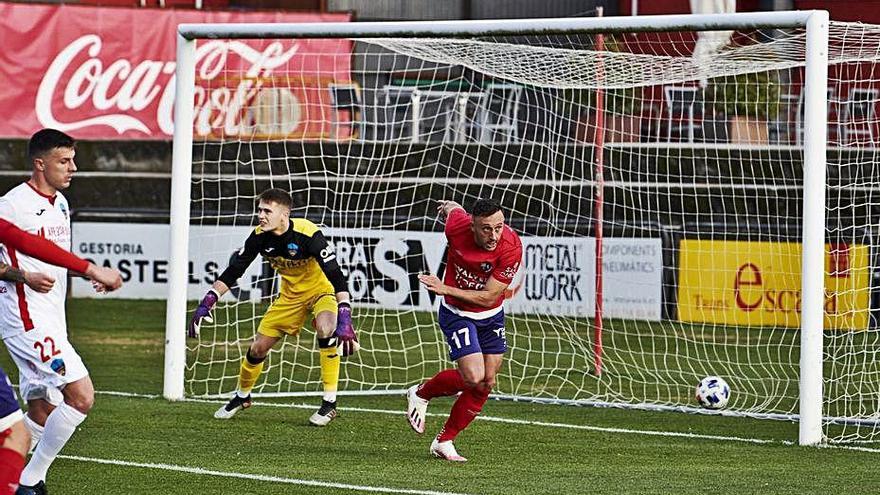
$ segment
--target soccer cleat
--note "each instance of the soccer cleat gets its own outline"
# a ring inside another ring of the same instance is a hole
[[[239,411],[251,407],[252,401],[250,394],[243,398],[235,394],[229,402],[220,408],[213,414],[216,419],[230,419]]]
[[[32,486],[28,486],[20,485],[16,491],[15,490],[15,495],[47,495],[48,493],[46,486],[44,481],[39,481],[36,485]]]
[[[406,394],[408,406],[407,409],[407,418],[413,430],[420,434],[424,433],[425,429],[426,412],[429,401],[421,398],[416,393],[420,385],[414,385],[408,389]]]
[[[468,460],[458,454],[451,440],[449,441],[440,442],[435,438],[431,445],[430,452],[435,457],[455,462],[465,462]]]
[[[325,426],[331,422],[338,414],[336,408],[336,402],[331,402],[326,400],[322,400],[322,403],[318,411],[315,412],[309,419],[310,423],[315,426]]]

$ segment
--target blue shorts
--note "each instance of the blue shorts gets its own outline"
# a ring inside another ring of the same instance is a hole
[[[11,426],[6,424],[17,420],[21,413],[20,407],[14,391],[8,377],[0,367],[0,432]]]
[[[451,360],[455,361],[464,356],[475,353],[492,354],[504,354],[507,349],[504,326],[504,314],[503,310],[495,315],[485,319],[479,320],[458,315],[441,304],[438,315],[439,325],[449,346]]]

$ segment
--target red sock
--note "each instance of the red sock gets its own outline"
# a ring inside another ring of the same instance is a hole
[[[480,386],[465,389],[453,405],[450,415],[437,438],[438,442],[450,441],[454,439],[458,433],[465,429],[481,411],[483,406],[488,399],[489,391]]]
[[[465,388],[464,382],[458,370],[456,369],[448,369],[440,372],[421,386],[418,390],[416,394],[423,399],[429,400],[437,397],[454,395],[461,391]]]
[[[25,463],[25,458],[19,453],[11,449],[0,447],[0,495],[13,495],[19,484],[19,479]]]

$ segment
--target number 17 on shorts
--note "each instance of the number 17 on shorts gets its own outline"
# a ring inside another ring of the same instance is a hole
[[[450,358],[455,361],[464,356],[475,353],[492,354],[503,354],[506,350],[506,341],[504,329],[504,319],[503,312],[483,320],[475,320],[455,314],[441,306],[439,316],[439,323],[447,342],[450,352]]]

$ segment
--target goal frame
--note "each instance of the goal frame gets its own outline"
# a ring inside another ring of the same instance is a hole
[[[804,139],[801,144],[804,158],[804,179],[802,247],[802,301],[799,375],[799,444],[816,445],[822,441],[824,260],[827,117],[826,112],[829,15],[826,10],[721,14],[502,20],[320,23],[193,24],[178,25],[174,115],[174,122],[193,123],[196,43],[198,39],[447,37],[469,37],[503,35],[630,32],[737,30],[771,28],[802,28],[806,30]],[[170,225],[169,287],[166,310],[166,330],[163,396],[169,400],[183,400],[186,350],[187,286],[192,167],[193,125],[174,125]]]

